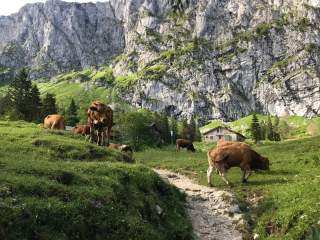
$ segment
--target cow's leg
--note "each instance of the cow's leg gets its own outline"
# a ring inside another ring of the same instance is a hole
[[[180,147],[179,144],[176,144],[176,151],[179,152],[180,151]]]
[[[105,144],[105,131],[104,129],[101,133],[101,146],[104,146]]]
[[[219,174],[224,182],[228,185],[231,185],[227,178],[226,177],[226,170],[224,166],[219,165],[215,166],[217,167]]]
[[[94,133],[93,125],[92,127],[90,124],[90,133],[89,142],[92,143],[93,143]]]
[[[211,188],[212,185],[211,180],[212,173],[214,168],[212,167],[214,166],[209,166],[207,170],[207,178],[208,184]]]
[[[101,132],[97,131],[97,144],[99,147],[100,143],[100,133]]]
[[[243,177],[242,182],[245,183],[246,183],[248,179],[251,174],[251,170],[249,168],[248,170],[244,170],[243,173]]]
[[[55,120],[51,126],[51,129],[56,129],[56,126],[57,124]]]
[[[109,144],[111,136],[111,127],[108,127],[107,130],[107,146],[109,146]]]

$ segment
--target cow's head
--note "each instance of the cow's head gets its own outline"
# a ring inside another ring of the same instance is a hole
[[[188,145],[190,146],[187,147],[187,149],[193,152],[197,151],[196,150],[193,145],[192,143]]]
[[[261,169],[264,170],[270,170],[269,165],[269,159],[265,157],[261,156],[260,159],[261,165]]]

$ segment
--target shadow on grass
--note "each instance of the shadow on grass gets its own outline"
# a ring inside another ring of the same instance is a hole
[[[260,180],[250,180],[250,177],[247,183],[244,183],[241,185],[246,186],[257,186],[266,185],[279,184],[288,183],[289,181],[290,180],[278,179],[270,179],[262,180],[264,179]]]

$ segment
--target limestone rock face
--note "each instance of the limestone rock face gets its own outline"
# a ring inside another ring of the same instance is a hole
[[[225,120],[236,119],[255,111],[280,115],[289,115],[294,114],[310,117],[320,114],[320,67],[319,63],[320,49],[320,0],[203,0],[182,1],[185,9],[179,13],[173,11],[167,0],[111,0],[107,2],[92,4],[67,3],[57,0],[50,0],[43,4],[28,4],[16,14],[0,18],[0,66],[16,68],[26,65],[31,66],[33,78],[49,77],[61,72],[112,63],[116,78],[126,79],[127,85],[120,87],[115,86],[120,96],[137,106],[170,113],[182,117],[189,117],[195,114],[203,119],[221,118]],[[118,61],[110,61],[118,56]]]

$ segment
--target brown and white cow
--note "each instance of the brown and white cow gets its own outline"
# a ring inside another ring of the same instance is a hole
[[[87,113],[88,117],[88,124],[90,127],[90,141],[93,142],[94,136],[96,133],[97,140],[97,144],[103,146],[101,145],[105,145],[105,134],[106,132],[107,141],[107,145],[109,145],[109,142],[111,134],[111,129],[113,125],[113,113],[112,108],[99,101],[94,101],[90,106],[88,109]]]
[[[185,148],[189,151],[195,152],[196,151],[193,145],[192,141],[185,139],[177,139],[176,142],[176,150],[179,151],[180,151],[180,148]]]
[[[211,176],[215,167],[225,183],[230,184],[225,175],[228,169],[232,167],[240,167],[243,173],[242,182],[247,182],[248,178],[251,174],[251,170],[258,169],[265,170],[269,170],[269,162],[268,158],[263,157],[256,152],[247,145],[245,144],[230,144],[228,145],[220,146],[214,149],[210,150],[207,152],[209,167],[207,171],[208,184],[211,186]]]
[[[58,114],[51,114],[53,115],[48,115],[44,120],[43,128],[52,129],[65,130],[65,124],[64,117]]]

